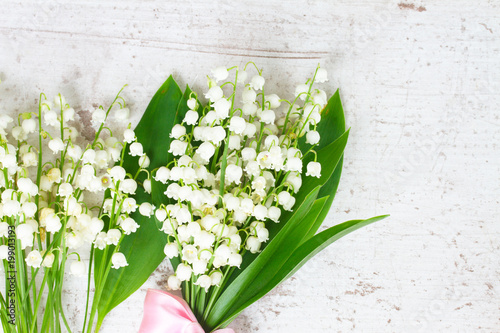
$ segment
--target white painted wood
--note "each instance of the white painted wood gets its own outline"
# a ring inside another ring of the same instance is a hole
[[[351,235],[325,250],[288,281],[244,312],[232,325],[237,332],[498,332],[500,328],[499,244],[500,86],[500,5],[497,1],[477,0],[400,2],[391,0],[327,1],[152,1],[88,1],[31,0],[25,1],[2,1],[0,27],[0,111],[12,114],[32,109],[41,90],[52,96],[60,91],[84,116],[94,103],[109,103],[123,84],[130,84],[124,93],[131,106],[133,122],[137,122],[152,94],[170,73],[180,84],[192,83],[199,92],[205,86],[204,74],[217,65],[243,64],[251,59],[273,76],[269,83],[281,97],[290,97],[295,85],[309,76],[319,61],[329,72],[328,93],[340,87],[351,135],[345,157],[344,174],[334,206],[325,223],[325,227],[350,219],[390,213],[392,218]],[[109,315],[102,332],[136,332],[142,315],[141,310],[146,288],[163,286],[169,267],[166,261],[141,289]],[[83,278],[68,281],[65,300],[71,322],[79,325],[82,317]]]

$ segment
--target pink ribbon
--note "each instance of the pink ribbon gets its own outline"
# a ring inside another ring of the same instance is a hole
[[[186,302],[181,298],[164,291],[148,289],[144,305],[144,314],[139,333],[205,333],[205,332]],[[213,331],[217,333],[236,333],[231,329],[227,328]]]

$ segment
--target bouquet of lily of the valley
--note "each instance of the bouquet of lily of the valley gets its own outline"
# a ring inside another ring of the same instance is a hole
[[[134,198],[138,185],[136,181],[137,174],[127,174],[122,165],[125,154],[125,142],[119,140],[105,124],[110,113],[118,120],[127,120],[129,112],[120,93],[106,110],[102,106],[94,110],[92,120],[96,135],[88,142],[74,126],[76,112],[60,94],[49,100],[41,93],[37,112],[23,112],[15,120],[5,114],[0,115],[0,257],[5,275],[5,290],[0,293],[0,315],[3,331],[7,333],[15,332],[24,333],[73,331],[67,320],[63,303],[63,286],[67,273],[72,274],[74,279],[87,274],[87,299],[78,305],[85,310],[85,324],[79,331],[91,331],[99,302],[109,273],[127,265],[126,256],[119,251],[121,242],[129,235],[135,232],[139,226],[130,216],[138,207]],[[94,272],[95,292],[90,294],[92,269],[87,270],[84,260],[90,256],[91,267],[94,256],[100,258],[99,265]],[[139,172],[149,165],[148,156],[142,154],[137,168]],[[138,186],[148,188],[148,182],[141,182]]]
[[[126,151],[122,165],[129,175],[138,175],[137,182],[151,184],[151,190],[139,188],[135,196],[140,209],[134,215],[141,228],[122,241],[120,247],[129,265],[118,270],[110,270],[98,301],[94,304],[100,324],[109,311],[140,287],[165,256],[170,259],[175,272],[168,277],[166,289],[182,290],[183,300],[166,292],[150,290],[147,295],[141,332],[182,332],[183,327],[191,326],[194,332],[210,332],[226,327],[243,310],[290,276],[314,255],[339,238],[355,230],[385,217],[349,221],[317,233],[332,204],[341,174],[343,152],[347,142],[343,112],[338,91],[330,99],[317,85],[327,81],[327,72],[318,66],[312,78],[296,87],[292,100],[283,99],[268,90],[263,73],[252,62],[243,67],[216,68],[208,78],[208,88],[204,95],[205,101],[187,86],[183,93],[171,76],[158,90],[134,132],[128,130]],[[96,252],[96,271],[107,256]],[[145,172],[139,172],[144,153],[149,157]],[[110,223],[105,229],[114,228]]]

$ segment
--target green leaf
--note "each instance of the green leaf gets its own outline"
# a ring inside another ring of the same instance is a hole
[[[288,222],[292,217],[296,209],[310,192],[317,186],[322,186],[329,180],[336,169],[336,166],[340,161],[347,142],[349,130],[347,131],[336,140],[317,152],[318,160],[322,165],[322,172],[320,178],[310,177],[305,178],[305,170],[303,176],[304,181],[300,190],[296,196],[296,203],[292,212],[283,211],[280,219],[280,223],[273,223],[266,226],[269,231],[269,242],[263,246],[268,246],[273,239],[278,233]],[[240,269],[234,271],[227,284],[226,283],[226,288],[252,263],[259,254],[254,254],[247,252],[244,256]],[[327,211],[322,210],[321,213],[326,216]],[[331,205],[331,200],[329,204]]]
[[[340,97],[339,90],[337,90],[335,94],[331,97],[323,111],[321,113],[322,117],[321,122],[317,125],[317,130],[321,138],[317,148],[318,150],[335,141],[345,132],[345,120],[344,113]],[[342,157],[336,167],[332,175],[322,187],[318,196],[318,198],[329,196],[328,200],[325,204],[316,223],[311,229],[308,235],[305,236],[305,240],[310,238],[317,232],[327,215],[333,202],[339,184],[342,171],[343,161],[343,157]],[[301,147],[301,149],[305,149],[307,147]]]
[[[318,199],[316,199],[313,205],[305,217],[313,223],[308,224],[307,227],[301,230],[301,235],[298,237],[302,237],[302,241],[297,244],[297,246],[301,243],[305,241],[311,237],[308,236],[312,233],[315,233],[314,229],[316,228],[316,224],[319,219],[320,221],[320,215],[324,208],[327,203],[329,196],[320,198],[318,193]]]
[[[299,191],[295,197],[296,201],[295,207],[301,204],[312,190],[318,186],[324,186],[331,177],[335,169],[342,157],[347,141],[349,133],[349,129],[336,140],[325,147],[317,151],[317,161],[322,165],[321,178],[312,177],[303,175],[303,184]],[[284,212],[280,220],[280,223],[274,224],[270,224],[268,227],[271,240],[294,214],[294,211],[291,212]],[[304,169],[308,162],[312,160],[313,156],[304,158]]]
[[[310,259],[329,245],[337,240],[358,229],[388,217],[388,215],[383,215],[364,220],[354,220],[345,222],[332,227],[318,234],[307,241],[297,248],[284,264],[280,268],[279,270],[275,270],[275,273],[265,286],[262,286],[259,290],[249,301],[229,315],[227,320],[221,325],[223,327],[228,324],[249,305],[262,297],[282,282],[290,277]]]
[[[130,215],[140,226],[135,233],[125,236],[120,246],[120,250],[126,257],[129,265],[117,270],[111,269],[105,284],[98,308],[98,321],[102,322],[106,314],[123,301],[139,288],[164,259],[163,248],[167,240],[167,235],[159,231],[153,218],[147,218],[137,212]],[[153,97],[135,131],[138,141],[142,143],[145,152],[151,160],[149,169],[152,170],[168,163],[169,159],[168,148],[171,140],[169,136],[170,130],[176,122],[178,113],[186,112],[179,106],[183,96],[181,91],[171,75]],[[128,146],[126,149],[123,167],[134,176],[138,169],[138,157],[133,157],[128,154]],[[139,185],[135,197],[138,204],[150,200],[150,196]],[[103,251],[95,249],[95,267],[97,273],[103,259]],[[140,183],[145,177],[144,173],[138,178]]]
[[[386,218],[390,215],[382,215],[363,220],[353,220],[342,223],[329,228],[319,233],[298,247],[290,257],[287,262],[276,276],[272,283],[278,284],[291,276],[310,259],[329,245],[350,233],[363,227]]]
[[[337,90],[333,96],[329,100],[327,104],[321,113],[321,120],[316,129],[320,135],[320,141],[315,149],[319,150],[323,148],[338,139],[345,131],[345,120],[344,113],[341,101],[340,96],[339,90]]]
[[[154,168],[149,167],[152,170],[161,166],[165,166],[173,160],[174,156],[168,152],[172,140],[169,136],[172,128],[175,124],[181,123],[186,113],[189,109],[187,105],[187,101],[190,97],[192,90],[186,85],[186,90],[179,101],[175,112],[171,113],[164,127],[162,127],[161,132],[164,136],[158,139],[155,149],[156,150],[166,153],[160,164],[155,164]],[[157,207],[159,207],[161,203],[166,204],[170,203],[168,198],[163,194],[168,186],[152,179],[152,191],[151,195],[153,204]],[[187,131],[189,131],[188,127]]]
[[[145,217],[136,212],[130,215],[140,226],[136,232],[126,236],[120,245],[119,251],[126,256],[129,266],[118,269],[111,269],[107,278],[101,298],[98,307],[98,320],[102,322],[107,313],[122,302],[138,289],[140,288],[162,261],[164,257],[163,248],[167,240],[167,236],[163,233],[159,231],[153,219]],[[148,201],[151,196],[138,187],[135,199],[140,202]],[[95,249],[95,268],[99,267],[104,251]],[[109,262],[113,247],[108,250],[108,256],[107,260]],[[96,268],[96,272],[100,271]]]
[[[230,285],[221,295],[211,310],[206,322],[207,326],[214,328],[221,324],[229,314],[233,312],[247,302],[247,301],[260,286],[264,284],[273,273],[272,267],[280,267],[287,259],[290,254],[291,249],[295,248],[301,240],[300,235],[302,225],[314,222],[315,215],[311,221],[307,219],[307,215],[314,203],[319,192],[320,186],[316,186],[306,197],[295,210],[291,218],[281,231],[266,247],[257,257]]]
[[[347,141],[348,131],[345,133],[345,123],[344,114],[338,89],[322,112],[322,119],[317,128],[321,138],[320,143],[316,148],[318,160],[322,165],[322,177],[319,179],[309,177],[305,177],[305,170],[303,177],[304,183],[297,197],[297,206],[303,199],[304,195],[307,195],[313,186],[321,185],[321,189],[314,206],[308,214],[314,214],[314,219],[295,236],[302,241],[295,244],[298,245],[312,237],[321,225],[329,210],[333,201],[341,177],[343,151]],[[270,245],[275,235],[279,233],[281,228],[285,226],[293,214],[287,212],[282,215],[281,222],[277,225],[270,225]],[[232,277],[227,287],[229,289],[231,285],[243,271],[247,267],[256,259],[257,255],[246,253],[242,266],[242,270],[234,272]],[[300,147],[304,154],[311,147],[302,140]],[[273,288],[261,293],[259,297],[247,301],[242,309],[249,305]],[[268,265],[265,269],[271,272],[276,272],[278,268],[276,265]],[[311,154],[308,159],[305,159],[304,166],[311,160],[312,156]],[[290,256],[295,248],[289,248],[289,254]],[[258,289],[260,285],[255,284],[253,288]],[[244,295],[239,295],[240,299],[245,299]],[[253,291],[259,293],[259,289]],[[307,221],[311,221],[308,217]]]
[[[321,113],[322,117],[321,121],[318,125],[317,130],[321,137],[320,142],[316,148],[317,156],[317,161],[321,163],[322,168],[321,177],[317,178],[305,176],[305,171],[307,163],[312,160],[313,155],[309,154],[304,160],[304,170],[302,176],[303,180],[303,184],[296,197],[296,205],[298,205],[309,192],[313,188],[318,185],[322,186],[317,198],[330,196],[321,213],[322,221],[326,216],[333,201],[340,180],[342,165],[343,152],[347,143],[349,130],[345,131],[345,123],[344,114],[340,98],[339,90],[334,94],[330,99]],[[274,236],[290,217],[292,213],[288,212],[282,215],[280,223],[275,225],[270,226],[270,238],[271,240]],[[310,146],[302,142],[300,148],[304,153],[308,150]],[[313,234],[317,231],[318,225],[312,233]]]

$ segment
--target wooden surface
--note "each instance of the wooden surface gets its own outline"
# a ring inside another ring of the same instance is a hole
[[[281,97],[291,97],[295,86],[310,75],[318,62],[329,71],[330,80],[326,86],[331,95],[339,86],[351,134],[345,157],[345,168],[337,197],[324,228],[346,220],[390,213],[391,218],[359,231],[329,247],[286,282],[244,312],[232,325],[237,332],[500,332],[500,244],[499,174],[500,156],[500,8],[498,0],[452,0],[407,2],[378,0],[306,1],[70,1],[2,1],[0,28],[0,111],[12,114],[34,109],[40,91],[52,95],[61,92],[75,107],[84,121],[95,103],[109,103],[123,84],[130,84],[124,93],[131,106],[133,122],[138,121],[149,99],[170,73],[180,84],[191,83],[198,92],[205,87],[205,74],[218,65],[241,65],[253,59],[270,76],[269,83]],[[109,316],[101,332],[136,332],[142,315],[142,304],[147,287],[162,288],[170,266],[165,261],[145,285]],[[71,278],[66,285],[68,315],[72,323],[81,325],[84,280]]]

